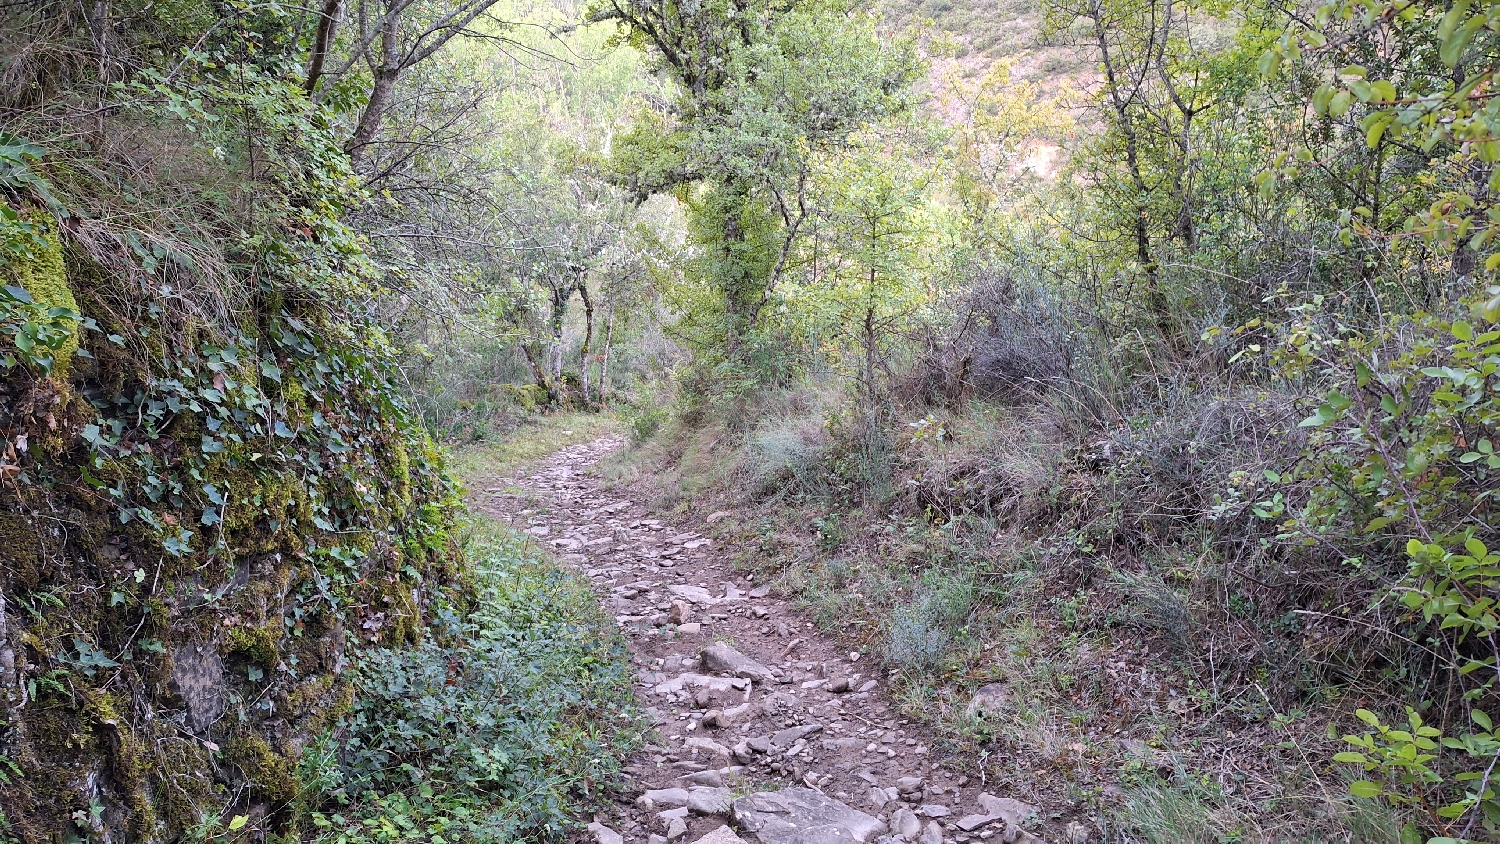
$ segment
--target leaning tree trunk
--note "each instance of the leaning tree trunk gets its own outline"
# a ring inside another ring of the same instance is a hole
[[[381,65],[374,69],[374,80],[369,99],[353,134],[345,146],[353,167],[357,169],[365,156],[367,147],[375,137],[394,98],[395,87],[402,69],[402,59],[400,47],[401,12],[391,12],[386,19],[382,32]]]
[[[522,342],[520,347],[531,371],[536,385],[542,389],[546,396],[548,406],[555,406],[559,404],[559,397],[553,383],[547,376],[545,369],[542,367],[532,343],[528,342]]]
[[[309,62],[308,74],[304,84],[304,90],[309,94],[313,93],[323,72],[325,61],[336,34],[338,17],[341,0],[324,0],[322,5]]]

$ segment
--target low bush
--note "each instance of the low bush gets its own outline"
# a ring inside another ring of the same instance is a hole
[[[971,572],[951,572],[934,568],[923,574],[915,602],[897,606],[891,613],[886,634],[885,658],[894,666],[911,669],[930,669],[939,665],[959,638],[967,634],[967,622],[974,605],[975,589]]]
[[[312,779],[324,787],[313,819],[328,844],[398,841],[494,842],[560,840],[572,826],[578,810],[618,785],[619,759],[638,746],[643,725],[632,698],[625,645],[581,578],[542,556],[512,532],[483,527],[467,551],[473,564],[472,594],[460,600],[450,595],[436,600],[435,621],[418,645],[370,651],[355,668],[355,700],[333,733],[337,753],[307,755],[323,767]]]
[[[650,401],[628,403],[617,412],[629,432],[632,444],[641,445],[655,435],[670,415],[668,409]]]

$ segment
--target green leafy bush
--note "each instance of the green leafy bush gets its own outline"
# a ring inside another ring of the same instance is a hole
[[[1357,715],[1375,731],[1344,739],[1362,749],[1335,757],[1378,773],[1381,780],[1356,780],[1351,793],[1410,808],[1423,828],[1444,833],[1437,841],[1469,836],[1476,826],[1500,832],[1500,808],[1492,781],[1497,746],[1481,703],[1493,700],[1497,689],[1496,631],[1500,626],[1500,554],[1489,550],[1500,544],[1500,513],[1493,496],[1500,465],[1500,329],[1491,289],[1475,296],[1472,311],[1482,320],[1479,329],[1465,320],[1420,316],[1375,333],[1329,331],[1314,309],[1286,331],[1284,350],[1276,356],[1285,373],[1321,368],[1335,386],[1299,425],[1312,433],[1298,465],[1286,474],[1269,473],[1278,490],[1259,504],[1258,513],[1281,522],[1283,539],[1308,546],[1310,553],[1332,553],[1351,567],[1389,584],[1380,594],[1397,615],[1386,623],[1397,638],[1420,645],[1411,656],[1450,678],[1446,692],[1423,704],[1481,728],[1449,739],[1410,709],[1411,730],[1391,730],[1365,709]],[[1421,840],[1415,823],[1403,839]]]
[[[620,414],[630,433],[632,444],[640,445],[654,436],[669,416],[668,408],[648,402],[644,403],[632,403],[621,409]]]
[[[624,644],[580,578],[528,549],[517,535],[507,532],[487,536],[469,549],[474,568],[473,597],[466,607],[440,600],[433,625],[419,645],[370,651],[356,668],[356,700],[335,733],[340,750],[326,767],[327,798],[349,804],[313,815],[327,842],[408,841],[493,842],[560,838],[569,828],[578,801],[612,788],[619,773],[618,759],[637,746],[642,724],[633,703]]]

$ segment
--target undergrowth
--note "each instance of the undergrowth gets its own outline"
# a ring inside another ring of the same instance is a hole
[[[326,740],[329,751],[304,756],[305,778],[322,786],[311,821],[322,833],[317,840],[331,844],[412,841],[486,842],[561,840],[585,807],[596,805],[618,784],[619,760],[638,746],[644,722],[633,700],[625,644],[583,580],[510,531],[481,520],[465,546],[471,566],[467,592],[439,595],[434,601],[433,622],[420,645],[367,651],[355,668],[354,704]]]

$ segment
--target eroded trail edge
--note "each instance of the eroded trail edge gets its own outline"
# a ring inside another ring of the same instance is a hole
[[[846,649],[799,614],[770,588],[735,574],[708,536],[717,513],[697,525],[673,524],[620,492],[603,490],[590,468],[624,442],[615,436],[561,449],[525,474],[487,480],[476,495],[478,509],[525,532],[589,576],[629,643],[639,693],[660,736],[625,767],[634,788],[624,801],[590,827],[600,844],[619,842],[705,841],[714,844],[743,840],[795,844],[823,842],[1064,841],[1087,842],[1089,830],[1077,823],[1049,831],[1033,805],[999,794],[935,761],[926,731],[904,719],[883,693],[883,675],[875,658]]]

